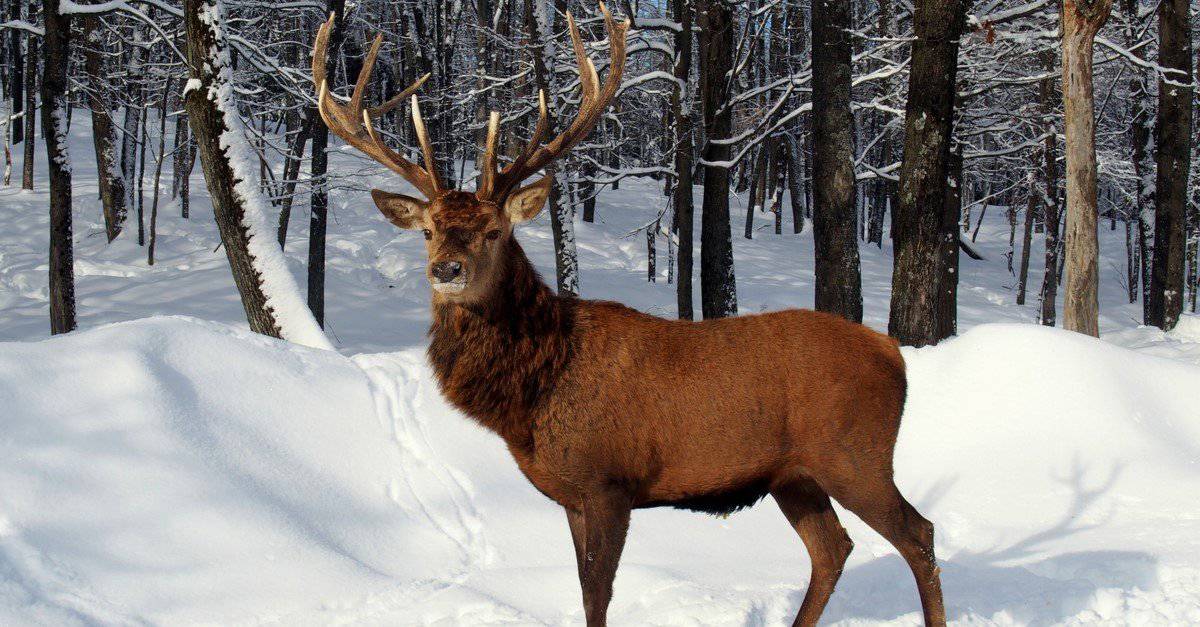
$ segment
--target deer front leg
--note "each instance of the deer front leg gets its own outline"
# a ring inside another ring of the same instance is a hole
[[[584,498],[582,517],[583,545],[576,538],[577,555],[579,559],[579,570],[587,627],[604,627],[614,579],[627,534],[631,509],[628,497],[614,493],[591,494]],[[568,513],[574,535],[577,525]]]

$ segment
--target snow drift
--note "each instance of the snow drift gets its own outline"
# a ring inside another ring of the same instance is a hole
[[[498,439],[473,426],[441,401],[419,351],[349,357],[276,341],[222,325],[181,318],[150,318],[37,342],[0,344],[0,623],[330,623],[445,624],[582,622],[570,539],[561,513],[523,480]],[[1195,400],[1200,367],[1124,349],[1062,331],[1024,325],[982,325],[941,346],[906,352],[912,386],[897,454],[898,484],[936,525],[948,611],[953,621],[977,623],[1200,623],[1200,417]],[[777,624],[792,620],[809,573],[801,544],[770,501],[725,520],[670,510],[636,512],[610,616],[615,624]],[[917,623],[918,600],[906,566],[884,541],[845,512],[841,514],[857,546],[825,618],[832,621]]]

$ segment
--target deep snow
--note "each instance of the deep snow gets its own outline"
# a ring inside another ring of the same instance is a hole
[[[191,319],[154,317],[36,343],[8,344],[0,354],[0,402],[9,415],[0,448],[0,622],[300,623],[452,624],[577,622],[582,619],[570,542],[563,515],[521,477],[498,439],[467,422],[441,400],[418,350],[346,358]],[[1026,325],[984,325],[938,348],[906,351],[912,383],[896,461],[900,487],[936,525],[949,614],[955,621],[1025,624],[1119,622],[1178,624],[1200,622],[1200,426],[1193,403],[1200,367],[1140,354],[1065,332]],[[797,609],[808,573],[802,546],[770,501],[724,520],[669,509],[636,512],[611,614],[615,624],[780,624]],[[832,621],[919,621],[918,600],[907,568],[884,541],[846,512],[841,515],[858,545],[825,617]]]
[[[110,246],[104,243],[88,142],[75,118],[77,272],[81,332],[46,340],[45,193],[0,189],[0,332],[0,421],[0,623],[564,624],[582,622],[573,553],[562,513],[522,479],[499,439],[469,423],[441,400],[422,357],[428,302],[420,235],[402,234],[378,217],[361,189],[333,196],[327,316],[338,354],[254,336],[246,328],[198,173],[192,220],[180,220],[173,205],[160,209],[158,263],[149,269],[131,230]],[[1190,316],[1171,334],[1136,326],[1139,308],[1123,303],[1123,242],[1102,227],[1102,341],[1026,324],[1033,319],[1041,272],[1031,271],[1031,305],[1017,308],[1003,256],[1009,231],[1000,208],[992,207],[979,236],[986,261],[963,260],[959,337],[934,348],[905,351],[912,384],[896,461],[900,488],[936,525],[950,619],[963,624],[1200,623],[1200,347],[1200,318]],[[809,572],[802,545],[770,500],[725,520],[668,509],[636,512],[610,615],[615,624],[783,624],[798,608]],[[674,287],[665,283],[665,245],[660,240],[659,283],[645,283],[645,238],[628,233],[653,218],[664,199],[649,183],[628,181],[601,196],[598,225],[577,223],[584,296],[613,298],[663,316],[673,313]],[[848,513],[841,516],[858,544],[824,619],[853,624],[918,623],[918,600],[909,573],[891,547]],[[775,236],[766,229],[743,241],[735,210],[735,249],[742,313],[811,304],[812,234]],[[891,253],[862,247],[867,323],[885,326]],[[545,216],[518,232],[535,263],[553,276],[549,228]],[[333,165],[354,185],[395,185],[346,152]],[[307,216],[297,210],[286,253],[290,269],[302,278]],[[1041,247],[1034,246],[1031,269],[1041,266]]]

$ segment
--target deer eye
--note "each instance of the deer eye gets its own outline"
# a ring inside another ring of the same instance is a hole
[[[432,236],[432,235],[431,231],[427,229],[423,229],[422,232],[425,240],[431,240]]]
[[[499,230],[492,230],[487,232],[485,236],[487,240],[496,240],[501,234]]]

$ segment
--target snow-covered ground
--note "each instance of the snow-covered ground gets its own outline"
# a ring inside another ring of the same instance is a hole
[[[400,233],[380,218],[362,190],[335,193],[330,228],[327,326],[339,355],[248,333],[198,174],[190,221],[170,205],[159,212],[158,263],[149,268],[132,229],[111,245],[104,243],[88,139],[77,115],[72,154],[76,161],[76,268],[81,332],[47,340],[45,187],[0,192],[0,396],[0,623],[565,624],[582,622],[573,555],[563,514],[523,480],[499,440],[465,420],[441,400],[422,358],[428,299],[420,235]],[[1171,334],[1138,327],[1139,307],[1124,302],[1122,233],[1102,230],[1102,341],[1028,324],[1035,316],[1042,252],[1033,248],[1030,305],[1013,305],[1015,280],[1006,269],[1008,225],[994,206],[978,235],[986,261],[963,258],[959,337],[934,348],[905,351],[912,385],[897,457],[898,483],[918,508],[936,523],[949,618],[963,624],[1200,624],[1200,318],[1189,317]],[[801,600],[809,569],[802,545],[769,499],[726,520],[666,509],[636,512],[610,615],[615,625],[774,625],[789,622]],[[657,215],[663,196],[648,183],[628,181],[601,196],[597,224],[577,223],[583,295],[616,299],[653,313],[672,315],[675,289],[665,282],[665,250],[659,250],[659,282],[645,282],[645,236],[628,234]],[[824,619],[849,624],[918,623],[920,609],[911,576],[891,547],[850,514],[841,515],[857,545]],[[734,229],[741,312],[811,305],[812,234],[775,236],[763,217],[753,242],[740,239],[741,203],[735,202]],[[888,247],[862,247],[866,322],[885,327],[891,261]],[[554,265],[545,217],[521,228],[518,236],[548,277]],[[333,161],[349,182],[397,188],[348,152]],[[297,210],[286,253],[302,286],[307,215]]]

